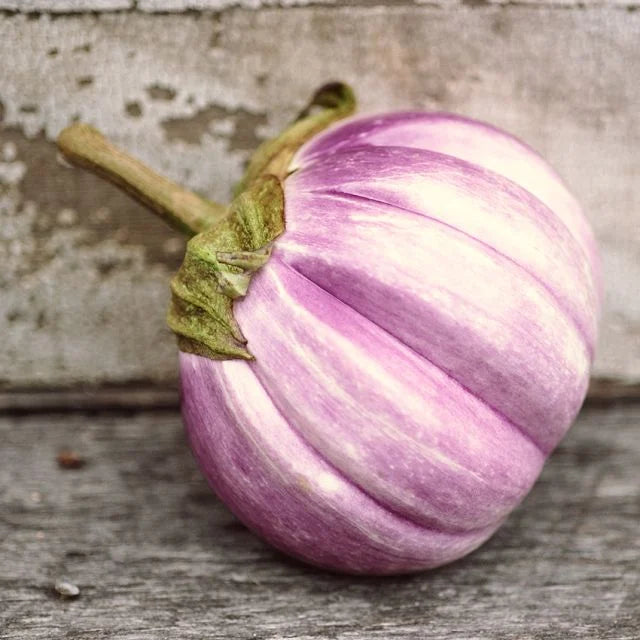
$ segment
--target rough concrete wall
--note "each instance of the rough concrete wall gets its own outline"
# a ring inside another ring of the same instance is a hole
[[[1,386],[20,387],[175,380],[175,346],[164,324],[168,277],[179,261],[182,245],[162,225],[108,185],[57,162],[53,141],[60,129],[76,118],[90,122],[157,169],[214,198],[225,200],[250,150],[289,119],[317,85],[337,77],[355,86],[364,111],[411,107],[455,111],[493,122],[530,142],[557,167],[580,198],[596,230],[604,258],[607,296],[596,376],[640,381],[640,197],[637,188],[640,135],[640,82],[640,12],[609,6],[570,9],[512,6],[461,6],[447,2],[444,8],[424,6],[271,9],[155,14],[141,11],[64,15],[6,13],[0,16],[0,331],[6,342],[0,352]],[[119,8],[118,0],[41,2],[29,0],[22,7]],[[218,4],[141,0],[137,7],[154,8]]]

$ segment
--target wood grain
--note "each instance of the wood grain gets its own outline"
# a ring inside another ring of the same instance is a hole
[[[4,640],[41,640],[114,638],[132,640],[207,638],[244,639],[330,639],[539,640],[571,639],[636,640],[640,635],[640,404],[586,410],[547,465],[537,485],[494,538],[468,558],[438,570],[410,577],[373,579],[338,576],[308,568],[273,551],[244,529],[210,493],[188,453],[178,415],[174,412],[47,415],[3,418],[0,423],[0,541],[0,637]],[[72,450],[87,461],[80,470],[62,469],[55,458],[61,450]],[[63,599],[52,588],[62,577],[81,589],[77,599]]]

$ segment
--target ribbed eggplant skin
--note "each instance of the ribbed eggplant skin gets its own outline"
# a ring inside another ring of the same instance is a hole
[[[353,119],[332,127],[303,146],[294,159],[285,186],[286,233],[277,241],[271,260],[254,276],[248,296],[236,304],[236,315],[255,361],[217,361],[180,353],[184,419],[195,456],[215,492],[247,526],[282,551],[321,567],[348,573],[393,574],[432,568],[464,556],[485,541],[529,491],[546,459],[571,425],[585,396],[595,344],[602,287],[597,247],[578,203],[544,160],[517,139],[485,124],[447,114],[408,112]]]

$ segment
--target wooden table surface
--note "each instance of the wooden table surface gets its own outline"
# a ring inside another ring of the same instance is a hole
[[[378,579],[335,575],[306,567],[270,549],[242,526],[208,490],[187,449],[179,415],[174,409],[138,412],[80,412],[7,415],[0,419],[0,637],[4,639],[67,639],[297,638],[384,639],[393,638],[471,640],[585,638],[627,640],[640,639],[640,403],[629,402],[584,409],[572,431],[551,458],[535,488],[498,533],[472,556],[438,570],[411,576]],[[81,469],[62,468],[56,460],[60,451],[70,447],[87,461]],[[54,583],[64,577],[81,589],[77,599],[64,599],[54,591]]]
[[[640,199],[638,161],[640,142],[640,0],[0,0],[0,399],[0,640],[283,638],[502,640],[640,639],[640,304]],[[227,201],[251,151],[295,116],[316,87],[334,78],[353,83],[363,112],[409,109],[457,112],[507,129],[540,151],[558,170],[584,206],[601,250],[606,291],[590,403],[526,500],[492,539],[468,558],[427,574],[383,579],[338,576],[308,568],[273,551],[241,526],[208,490],[187,449],[177,409],[176,346],[164,322],[170,278],[180,263],[184,242],[113,187],[59,162],[54,140],[63,127],[78,119],[92,124],[161,173],[213,199]],[[71,449],[87,460],[81,469],[64,469],[55,460],[62,449]],[[77,598],[64,600],[53,587],[63,577],[81,590]],[[628,399],[603,406],[603,399],[623,396]]]

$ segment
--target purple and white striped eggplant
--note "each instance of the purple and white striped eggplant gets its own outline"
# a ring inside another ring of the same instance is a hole
[[[195,225],[184,265],[174,280],[170,325],[179,336],[184,419],[196,458],[216,493],[245,524],[282,551],[322,567],[354,573],[390,574],[435,567],[465,555],[490,537],[530,489],[548,456],[570,426],[585,396],[595,343],[601,292],[599,262],[593,235],[575,199],[539,155],[509,135],[482,123],[450,115],[419,112],[395,113],[331,123],[353,108],[347,88],[334,85],[315,96],[321,113],[305,113],[286,133],[259,149],[232,205],[216,223]],[[78,163],[79,152],[66,154]]]

